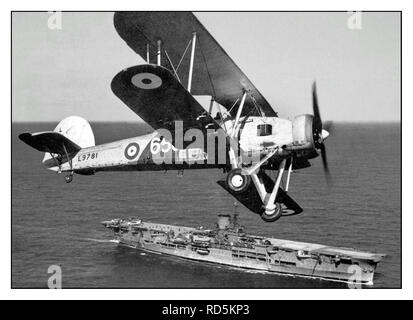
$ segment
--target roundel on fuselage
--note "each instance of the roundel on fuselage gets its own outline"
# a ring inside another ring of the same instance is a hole
[[[162,79],[158,76],[152,73],[146,73],[148,72],[144,73],[139,73],[134,75],[131,79],[132,84],[137,87],[141,89],[150,90],[155,89],[161,86],[162,84]]]
[[[133,142],[133,143],[128,144],[126,148],[125,149],[124,153],[125,157],[129,160],[133,160],[134,159],[138,156],[140,148],[138,143]]]

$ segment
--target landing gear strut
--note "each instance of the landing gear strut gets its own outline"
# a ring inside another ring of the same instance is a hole
[[[269,151],[264,158],[248,168],[242,168],[242,159],[241,162],[232,145],[234,143],[239,147],[239,140],[238,136],[240,128],[239,122],[247,94],[247,92],[244,92],[234,121],[229,136],[230,139],[229,158],[232,170],[228,174],[226,180],[226,185],[234,193],[241,193],[247,190],[252,180],[253,183],[261,199],[264,211],[261,215],[262,219],[267,222],[272,222],[278,220],[283,214],[283,209],[280,203],[277,202],[277,195],[285,168],[286,164],[286,160],[284,158],[279,165],[278,174],[272,192],[267,191],[264,183],[257,174],[262,166],[272,157],[277,153],[278,147],[275,148]]]
[[[66,148],[63,142],[63,147],[66,157],[66,158],[69,163],[71,172],[69,173],[71,174],[66,175],[65,178],[66,183],[70,183],[73,179],[73,168],[72,159],[70,158]]]
[[[270,194],[266,189],[263,182],[257,175],[253,169],[251,176],[254,184],[263,203],[264,211],[261,216],[262,219],[267,222],[273,222],[277,220],[281,217],[283,213],[283,209],[280,203],[276,202],[277,198],[278,191],[280,187],[281,180],[285,169],[286,161],[284,158],[280,163],[277,177],[272,190]]]

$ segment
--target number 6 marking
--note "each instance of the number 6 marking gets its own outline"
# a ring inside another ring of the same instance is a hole
[[[160,152],[161,148],[160,143],[160,138],[156,137],[157,138],[152,139],[150,149],[152,154],[156,154]]]

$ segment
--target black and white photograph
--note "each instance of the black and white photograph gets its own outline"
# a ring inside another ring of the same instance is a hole
[[[11,289],[241,289],[352,289],[402,289],[402,167],[401,163],[402,71],[402,11],[21,11],[11,13]]]

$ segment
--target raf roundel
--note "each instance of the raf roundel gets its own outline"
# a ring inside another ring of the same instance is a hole
[[[128,160],[132,160],[136,158],[139,153],[139,151],[140,149],[138,144],[136,143],[130,143],[125,149],[124,155]]]
[[[155,89],[161,86],[162,84],[162,79],[158,76],[154,74],[150,73],[139,73],[134,75],[131,79],[132,84],[137,87],[141,89],[150,90]]]

